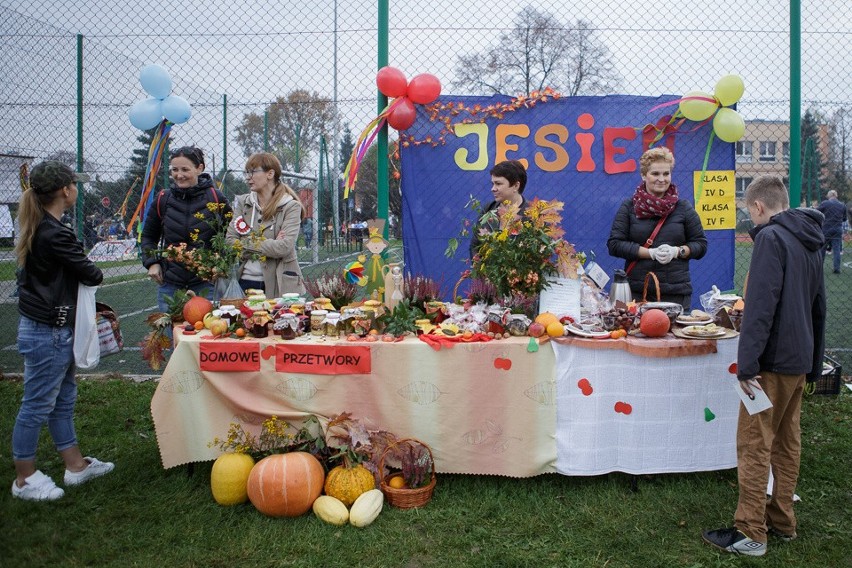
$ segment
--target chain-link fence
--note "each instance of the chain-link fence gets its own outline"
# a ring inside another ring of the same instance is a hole
[[[320,246],[312,250],[302,238],[299,254],[307,277],[345,265],[357,255],[357,245],[343,237],[350,224],[376,216],[376,179],[367,160],[352,199],[343,200],[337,179],[362,128],[377,115],[375,81],[378,53],[377,3],[368,1],[256,2],[245,5],[215,1],[128,3],[111,0],[0,0],[0,227],[4,227],[0,320],[9,331],[0,351],[0,370],[20,372],[13,331],[16,327],[14,264],[9,253],[18,197],[18,166],[48,158],[59,159],[94,175],[83,194],[81,210],[70,220],[88,245],[134,237],[125,224],[138,203],[150,135],[130,126],[127,110],[146,95],[139,84],[139,69],[154,62],[171,71],[175,93],[192,103],[192,120],[173,128],[171,146],[197,145],[206,151],[208,171],[216,175],[228,197],[248,191],[240,173],[250,153],[267,149],[279,155],[294,187],[316,213],[317,224],[307,237]],[[734,72],[745,79],[746,91],[737,108],[746,120],[746,134],[736,145],[737,193],[759,173],[789,174],[790,6],[780,1],[693,3],[680,1],[619,4],[553,0],[475,2],[439,0],[431,3],[400,1],[390,3],[388,62],[412,76],[425,71],[441,78],[444,95],[522,94],[548,86],[566,95],[679,95],[695,90],[711,91],[717,78]],[[847,155],[850,126],[845,114],[852,104],[846,58],[852,57],[852,8],[841,0],[807,1],[802,5],[802,199],[809,204],[822,201],[833,188],[843,202],[852,201]],[[133,347],[145,334],[144,315],[154,309],[156,293],[136,258],[103,262],[108,282],[98,295],[122,314],[127,344]],[[849,367],[852,363],[847,339],[852,318],[852,263],[846,254],[840,275],[832,273],[829,255],[826,278],[829,302],[828,347]],[[103,362],[102,369],[125,373],[149,373],[136,351]],[[751,253],[748,238],[737,238],[735,287],[741,287]],[[400,220],[398,185],[391,183],[390,214]],[[737,212],[737,231],[741,237],[750,225],[745,210]],[[465,189],[488,196],[486,179],[482,188]],[[609,225],[611,218],[583,221]]]

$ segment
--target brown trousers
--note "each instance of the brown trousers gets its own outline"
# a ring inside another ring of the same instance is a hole
[[[801,404],[805,381],[805,375],[786,375],[762,371],[759,383],[774,406],[756,415],[749,415],[744,406],[740,405],[737,433],[737,448],[739,495],[735,519],[736,527],[753,540],[763,543],[767,543],[767,524],[783,533],[793,535],[796,531],[796,521],[793,509],[793,497],[799,474],[801,443],[800,422]],[[771,498],[767,502],[766,491],[771,466],[774,478]]]

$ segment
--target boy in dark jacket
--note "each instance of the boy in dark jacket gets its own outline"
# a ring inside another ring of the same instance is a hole
[[[742,405],[738,417],[737,446],[739,496],[734,527],[704,532],[704,540],[725,551],[761,557],[767,550],[767,532],[787,542],[796,538],[796,521],[793,509],[793,497],[799,472],[801,442],[800,433],[800,409],[805,381],[817,381],[822,371],[826,307],[821,250],[824,245],[822,229],[823,215],[814,209],[789,209],[789,197],[779,176],[761,176],[747,187],[745,199],[750,215],[756,226],[751,232],[754,246],[748,279],[748,288],[738,350],[737,375],[741,389],[751,397],[758,388],[765,392],[772,404],[771,408],[751,416]],[[774,477],[771,499],[767,501],[765,493],[771,464]]]

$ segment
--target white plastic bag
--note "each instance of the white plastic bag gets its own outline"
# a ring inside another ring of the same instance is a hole
[[[90,369],[98,365],[100,357],[100,347],[96,316],[95,295],[97,288],[78,283],[78,297],[77,301],[73,347],[76,366],[82,369]]]

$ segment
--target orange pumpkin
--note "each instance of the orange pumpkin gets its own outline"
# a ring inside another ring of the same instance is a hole
[[[203,320],[204,316],[213,310],[213,304],[206,298],[201,296],[195,295],[186,302],[183,309],[183,318],[189,323],[194,325],[195,323]]]
[[[274,454],[259,461],[250,473],[247,485],[247,493],[252,504],[263,514],[274,517],[293,517],[301,515],[310,510],[314,501],[322,492],[325,475],[322,465],[313,455],[305,452],[293,452],[284,454]]]
[[[666,335],[670,329],[671,323],[667,314],[663,311],[659,309],[649,309],[643,313],[640,319],[640,329],[641,333],[648,337],[662,337]]]
[[[325,493],[342,501],[347,507],[351,506],[360,495],[375,488],[375,479],[372,473],[360,464],[353,467],[346,467],[342,465],[334,468],[328,473],[325,483]]]

